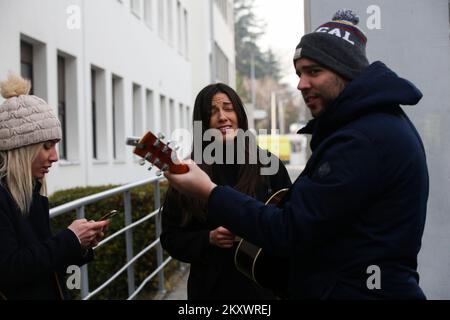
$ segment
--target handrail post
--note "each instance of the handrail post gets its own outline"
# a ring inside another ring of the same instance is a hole
[[[88,295],[89,293],[89,289],[88,268],[88,264],[84,264],[80,269],[81,271],[81,297],[82,299]],[[77,219],[85,219],[85,208],[86,207],[82,206],[77,208]]]
[[[125,227],[132,223],[132,217],[131,194],[129,190],[124,192],[124,199],[125,221]],[[126,240],[126,248],[127,262],[133,259],[133,233],[131,229],[125,232]],[[128,294],[129,296],[133,294],[135,290],[134,266],[134,263],[127,268],[128,290]]]
[[[154,181],[154,207],[156,211],[161,207],[160,198],[160,186],[159,181]],[[158,290],[160,294],[164,294],[166,292],[165,285],[164,271],[163,269],[158,272]],[[161,222],[161,211],[159,211],[155,217],[155,223],[156,239],[159,239],[162,231]],[[163,262],[163,251],[160,240],[156,246],[157,260],[157,269],[161,266]]]

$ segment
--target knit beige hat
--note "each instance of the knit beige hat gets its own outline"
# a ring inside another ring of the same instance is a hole
[[[19,76],[15,75],[9,75],[8,79],[0,84],[1,94],[6,100],[0,106],[0,151],[5,151],[51,140],[60,140],[62,136],[60,122],[53,112],[51,108],[45,101],[38,97],[33,95],[29,95],[31,84]]]

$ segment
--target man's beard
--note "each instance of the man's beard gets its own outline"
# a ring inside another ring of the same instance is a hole
[[[324,113],[329,107],[338,97],[345,88],[348,82],[340,77],[336,75],[327,83],[325,85],[319,92],[315,93],[318,99],[320,99],[322,103],[322,107],[318,114],[314,115],[311,109],[311,114],[313,118],[318,118],[324,114]]]

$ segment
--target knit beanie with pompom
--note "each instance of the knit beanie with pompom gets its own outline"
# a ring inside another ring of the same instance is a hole
[[[1,95],[6,99],[0,106],[0,151],[6,151],[30,145],[44,142],[52,140],[60,140],[62,136],[60,122],[53,112],[52,108],[42,99],[33,95],[29,95],[31,87],[30,82],[19,76],[10,74],[8,79],[0,84]]]
[[[298,59],[307,58],[315,61],[338,74],[348,80],[352,80],[358,76],[369,64],[366,54],[366,47],[367,39],[362,30],[358,28],[359,18],[352,10],[342,9],[335,13],[331,21],[325,23],[318,27],[314,32],[304,35],[296,48],[294,56],[294,64]]]

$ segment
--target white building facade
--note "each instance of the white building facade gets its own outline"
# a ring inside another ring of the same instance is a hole
[[[234,59],[234,38],[232,0],[59,0],[5,0],[0,2],[0,29],[2,36],[0,55],[0,78],[4,80],[9,71],[19,73],[32,80],[34,94],[45,99],[57,112],[63,126],[63,140],[59,145],[60,161],[54,165],[47,181],[50,192],[71,187],[127,183],[145,178],[152,174],[140,166],[130,147],[125,145],[126,136],[142,136],[146,131],[162,132],[169,136],[176,129],[191,129],[192,110],[196,94],[203,86],[216,81],[225,82],[234,87],[235,82]],[[184,143],[183,148],[191,148]]]
[[[206,85],[212,82],[221,82],[226,83],[235,88],[235,60],[234,29],[233,0],[191,0],[189,2],[192,9],[192,32],[195,36],[189,43],[194,76],[192,82],[194,92],[198,92]],[[208,64],[209,68],[205,68],[205,62],[209,62]]]

